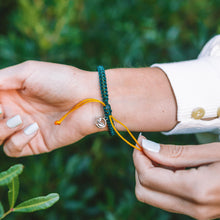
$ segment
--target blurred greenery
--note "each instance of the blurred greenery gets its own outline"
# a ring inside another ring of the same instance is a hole
[[[107,68],[122,67],[137,67],[150,65],[156,62],[167,62],[191,59],[195,58],[206,41],[216,34],[220,32],[220,19],[219,15],[220,5],[220,0],[178,0],[113,0],[109,1],[103,0],[52,0],[0,0],[0,64],[1,68],[27,60],[33,59],[67,64],[93,71],[99,63]],[[1,163],[1,170],[7,169],[11,165],[22,162],[25,166],[24,174],[21,178],[22,186],[20,196],[21,201],[40,194],[47,194],[54,191],[59,193],[61,197],[60,201],[55,206],[48,210],[35,213],[29,215],[21,214],[11,215],[8,220],[19,220],[24,218],[45,220],[88,219],[124,220],[145,219],[168,220],[179,219],[185,220],[190,218],[181,215],[173,214],[152,207],[137,201],[134,194],[134,169],[132,159],[132,150],[118,138],[109,137],[106,133],[90,135],[76,144],[55,151],[48,154],[16,159],[6,157],[1,149],[0,153]],[[196,143],[196,138],[192,135],[166,137],[159,133],[144,133],[149,138],[158,142],[182,144]],[[0,198],[7,196],[4,190],[0,192]]]

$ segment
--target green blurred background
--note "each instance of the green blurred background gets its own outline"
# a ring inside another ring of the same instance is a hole
[[[156,62],[169,62],[196,58],[201,48],[208,39],[220,32],[220,0],[110,0],[16,0],[0,0],[0,64],[1,68],[27,60],[33,59],[67,64],[88,70],[94,70],[99,63],[107,68],[122,67],[133,67],[148,66]],[[133,220],[142,220],[154,219],[159,220],[184,219],[191,219],[186,216],[171,214],[156,208],[141,203],[136,200],[134,193],[134,169],[132,159],[132,149],[116,137],[109,137],[107,132],[90,136],[73,145],[55,151],[48,154],[17,159],[5,157],[1,147],[0,154],[0,170],[3,170],[16,163],[22,163],[26,166],[21,178],[21,190],[18,202],[36,196],[45,195],[51,192],[58,192],[62,198],[57,204],[48,210],[29,214],[13,214],[7,218],[11,220],[30,219],[53,220],[80,219]],[[159,133],[144,133],[147,137],[158,142],[182,144],[196,144],[196,138],[192,135],[166,137]],[[7,203],[7,189],[3,187],[0,191],[0,199]]]

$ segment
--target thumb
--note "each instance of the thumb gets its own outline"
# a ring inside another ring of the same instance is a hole
[[[24,82],[28,75],[28,70],[31,62],[27,61],[26,62],[12,66],[5,68],[0,70],[0,90],[18,89],[22,89],[23,87]]]
[[[180,168],[183,167],[192,167],[215,162],[220,160],[220,143],[212,143],[200,145],[167,145],[161,144],[148,140],[144,137],[142,137],[144,136],[140,137],[141,144],[143,148],[143,152],[152,160],[159,164],[164,165],[170,167]]]

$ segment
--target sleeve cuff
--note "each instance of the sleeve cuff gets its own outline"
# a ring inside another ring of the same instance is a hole
[[[170,131],[163,133],[167,135],[176,134],[196,133],[211,132],[216,134],[220,134],[220,97],[219,99],[220,91],[220,53],[215,56],[201,56],[197,59],[188,61],[181,62],[177,62],[165,64],[155,64],[151,67],[157,67],[163,70],[167,76],[169,80],[176,98],[177,108],[177,119],[178,123],[175,128]],[[203,113],[202,115],[197,111],[203,109]]]
[[[220,94],[220,57],[206,57],[198,59],[189,61],[164,64],[155,64],[151,67],[157,67],[163,70],[167,76],[174,92],[177,104],[177,119],[179,122],[191,119],[193,111],[198,108],[204,108],[205,112],[203,119],[217,117],[217,111],[220,106],[220,99],[218,94]]]

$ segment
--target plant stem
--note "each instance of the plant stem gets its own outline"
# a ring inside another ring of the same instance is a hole
[[[12,212],[13,212],[13,209],[8,210],[5,214],[4,212],[4,214],[1,218],[0,216],[0,220],[4,218]]]

